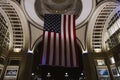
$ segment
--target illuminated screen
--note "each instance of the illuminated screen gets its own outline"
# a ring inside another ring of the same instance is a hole
[[[113,75],[117,75],[118,73],[117,74],[117,69],[113,68],[115,69],[112,69],[112,71]]]
[[[7,76],[16,76],[17,74],[17,70],[7,70],[6,75]]]
[[[102,75],[101,76],[105,75],[109,75],[109,73],[107,69],[98,69],[97,71],[98,75]]]

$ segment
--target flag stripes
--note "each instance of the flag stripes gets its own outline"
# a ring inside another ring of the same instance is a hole
[[[40,64],[43,65],[59,66],[72,67],[77,67],[79,66],[78,61],[78,54],[76,50],[77,49],[76,46],[76,40],[75,23],[75,19],[74,15],[62,15],[58,16],[58,14],[49,14],[45,15],[46,18],[45,19],[44,28],[45,26],[44,30],[45,28],[43,35],[43,50],[41,54]]]

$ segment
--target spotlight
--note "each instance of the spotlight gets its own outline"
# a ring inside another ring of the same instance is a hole
[[[48,71],[47,77],[51,77],[51,75]]]
[[[36,74],[32,73],[32,77],[33,76]]]
[[[68,77],[69,76],[68,73],[65,73],[65,77]]]
[[[83,73],[80,74],[83,75]]]

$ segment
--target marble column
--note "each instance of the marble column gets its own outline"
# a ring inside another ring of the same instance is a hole
[[[25,56],[24,69],[22,70],[25,70],[21,72],[24,74],[21,75],[22,79],[17,79],[20,80],[31,80],[32,71],[33,61],[33,54],[31,53],[27,53]]]

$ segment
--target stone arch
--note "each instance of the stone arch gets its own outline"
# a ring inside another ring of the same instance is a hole
[[[111,2],[108,1],[106,2],[101,3],[100,7],[99,5],[98,7],[94,13],[93,14],[93,15],[90,20],[88,25],[87,34],[87,42],[88,50],[91,52],[98,52],[98,53],[106,50],[104,49],[103,44],[103,31],[106,23],[108,19],[108,18],[113,11],[115,10],[118,5],[116,2],[109,1]]]
[[[8,24],[7,26],[9,26],[10,38],[11,39],[10,42],[10,51],[17,52],[25,51],[28,47],[29,45],[29,40],[28,42],[29,38],[29,29],[27,20],[23,12],[19,6],[18,6],[19,4],[17,2],[9,0],[5,1],[2,0],[0,4],[0,8],[3,14],[3,17],[7,20]]]

